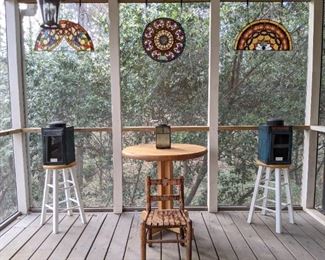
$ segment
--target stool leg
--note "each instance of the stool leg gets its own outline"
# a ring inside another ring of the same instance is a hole
[[[58,233],[58,178],[56,170],[53,170],[53,233],[56,234]]]
[[[266,214],[266,210],[265,209],[267,206],[268,193],[269,189],[268,189],[270,177],[271,168],[267,167],[266,170],[265,185],[264,183],[265,187],[263,197],[264,197],[262,206],[263,208],[261,212],[264,216]]]
[[[39,224],[43,225],[45,221],[46,217],[47,208],[46,205],[48,202],[49,189],[48,184],[50,184],[50,181],[49,170],[46,170],[44,185],[43,194],[42,206],[41,217],[41,223]]]
[[[256,198],[257,200],[258,190],[262,174],[263,168],[262,166],[259,166],[256,180],[255,185],[255,186],[252,199],[249,213],[247,221],[249,223],[251,223],[255,208]]]
[[[277,168],[275,170],[275,190],[276,196],[275,200],[276,216],[276,233],[281,233],[281,175],[280,170],[281,169]]]
[[[284,180],[286,184],[285,186],[286,192],[287,202],[288,206],[288,212],[289,222],[292,224],[294,224],[293,205],[292,207],[291,195],[289,179],[288,169],[284,169]]]
[[[73,182],[74,188],[75,193],[78,204],[81,220],[84,225],[86,222],[85,214],[84,213],[83,205],[81,199],[79,187],[74,170],[72,168],[68,169],[70,170],[71,177]]]
[[[68,215],[71,216],[72,216],[72,212],[73,214],[71,207],[71,202],[70,200],[71,196],[70,191],[70,187],[69,189],[70,184],[66,181],[68,181],[68,178],[67,173],[64,168],[63,170],[63,174],[64,188],[65,192],[66,206],[68,210],[67,211]]]

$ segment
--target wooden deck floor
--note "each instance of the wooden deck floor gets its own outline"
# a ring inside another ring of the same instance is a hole
[[[52,259],[56,260],[67,259],[106,259],[115,260],[124,259],[135,260],[140,259],[139,218],[139,213],[125,213],[118,215],[111,213],[87,213],[88,225],[82,225],[78,215],[70,216],[60,215],[60,234],[52,234],[51,216],[45,225],[39,227],[40,214],[34,213],[26,216],[22,216],[10,225],[0,232],[0,259]],[[284,214],[283,234],[279,235],[275,233],[274,220],[273,216],[263,216],[255,214],[252,225],[246,224],[247,212],[220,212],[216,214],[212,214],[205,212],[190,212],[190,216],[193,221],[195,238],[193,242],[193,259],[305,259],[325,259],[325,227],[303,212],[295,212],[295,225],[289,224]],[[185,259],[185,249],[177,244],[163,244],[161,248],[159,244],[147,249],[147,259]],[[172,232],[163,237],[176,236]]]

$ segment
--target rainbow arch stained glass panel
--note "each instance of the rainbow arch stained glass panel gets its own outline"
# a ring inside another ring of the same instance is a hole
[[[287,51],[292,50],[292,41],[291,36],[284,26],[279,23],[269,19],[259,19],[249,24],[243,28],[241,32],[237,35],[235,45],[235,50],[264,50],[283,51]]]

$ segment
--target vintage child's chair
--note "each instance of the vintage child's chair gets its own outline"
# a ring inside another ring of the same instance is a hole
[[[192,233],[193,235],[192,223],[187,213],[184,209],[184,176],[176,179],[152,179],[147,176],[146,183],[146,210],[143,215],[143,220],[141,224],[141,256],[142,260],[146,260],[146,243],[150,246],[154,243],[179,243],[183,246],[186,245],[186,259],[191,260],[192,248]],[[156,187],[159,185],[165,187],[169,185],[175,186],[179,189],[177,194],[160,195],[152,195],[152,186]],[[152,203],[157,201],[178,201],[178,208],[166,209],[159,209],[150,207]],[[176,239],[162,239],[162,230],[172,230],[176,231]],[[155,233],[160,231],[160,239],[153,239],[153,232]]]

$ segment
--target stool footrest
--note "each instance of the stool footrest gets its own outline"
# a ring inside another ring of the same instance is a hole
[[[276,211],[272,209],[260,206],[256,205],[253,207],[257,208],[268,211],[275,213]]]
[[[74,206],[66,208],[60,208],[59,210],[60,212],[65,211],[71,210],[74,209],[81,208],[79,207],[81,206],[78,205]],[[44,206],[53,211],[53,207],[51,203],[50,205],[48,204],[47,204]]]
[[[275,190],[275,188],[273,187],[268,186],[264,185],[259,185],[259,187],[266,188],[272,190],[276,191]]]
[[[50,204],[45,204],[45,207],[53,211],[53,206],[49,205]]]
[[[264,196],[255,200],[257,201],[255,202],[258,202],[263,200],[267,197]]]
[[[79,202],[76,200],[72,198],[69,198],[69,200],[79,205]]]
[[[60,182],[59,185],[58,189],[62,189],[65,190],[70,189],[75,187],[75,185],[70,185],[71,182],[69,181],[70,182],[66,181],[68,182]],[[54,189],[54,185],[50,184],[47,184],[47,186],[53,189]],[[61,185],[65,185],[66,184],[69,186],[65,187]]]
[[[75,185],[68,185],[68,187],[62,187],[61,189],[67,190],[75,187]]]
[[[281,203],[282,206],[286,206],[290,205],[290,203],[286,203],[282,202]],[[274,203],[276,203],[276,201],[271,199],[267,199],[267,201]]]
[[[61,209],[64,211],[68,211],[74,209],[78,209],[81,207],[77,205],[75,206],[74,206],[67,208]]]

